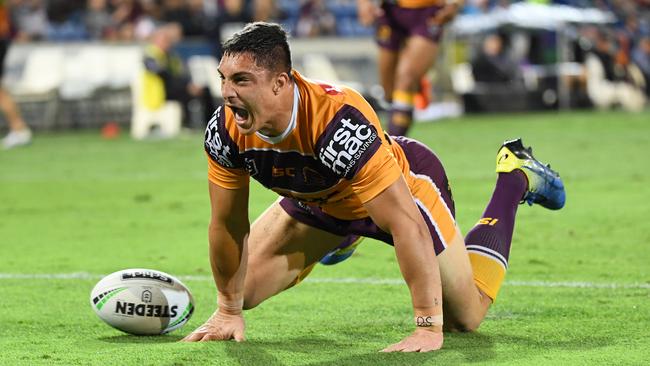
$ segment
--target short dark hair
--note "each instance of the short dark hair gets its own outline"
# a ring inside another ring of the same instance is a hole
[[[252,55],[256,65],[272,71],[290,73],[292,68],[291,55],[287,38],[287,33],[279,24],[263,22],[254,22],[247,25],[240,31],[236,33],[223,44],[223,56],[247,53]]]

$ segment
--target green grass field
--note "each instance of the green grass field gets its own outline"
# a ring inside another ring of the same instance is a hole
[[[108,142],[95,133],[64,133],[37,135],[32,147],[0,153],[0,365],[60,364],[65,365],[165,365],[196,364],[287,365],[480,364],[635,365],[650,364],[650,180],[650,117],[641,114],[577,112],[466,117],[459,120],[419,125],[411,134],[432,147],[445,162],[454,192],[459,222],[465,233],[475,223],[489,199],[495,181],[494,156],[504,138],[520,136],[534,148],[536,156],[560,171],[567,188],[567,206],[558,213],[520,205],[509,270],[499,298],[478,332],[471,334],[447,334],[443,350],[426,354],[382,354],[377,351],[407,335],[413,329],[410,299],[405,285],[399,283],[400,275],[391,247],[368,239],[350,260],[332,267],[318,267],[306,282],[246,313],[248,341],[192,344],[176,343],[213,313],[216,293],[211,280],[207,252],[208,197],[205,161],[200,133],[175,140],[137,143],[125,136]],[[103,274],[130,267],[154,268],[185,278],[196,300],[196,312],[188,324],[178,331],[161,337],[132,337],[106,326],[89,306],[89,292]],[[256,217],[276,196],[255,186],[251,198],[251,217]]]

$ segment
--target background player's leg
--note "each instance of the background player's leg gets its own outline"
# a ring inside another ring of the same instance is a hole
[[[420,81],[430,67],[434,64],[437,54],[438,44],[429,39],[419,36],[408,37],[403,48],[400,52],[395,75],[394,88],[392,95],[391,117],[388,130],[388,133],[392,135],[405,135],[412,122],[414,103],[414,97],[418,90]]]
[[[384,47],[379,47],[378,54],[378,66],[380,81],[384,91],[384,98],[388,103],[392,103],[392,94],[394,90],[396,70],[398,59],[398,52]]]
[[[279,201],[275,201],[253,224],[248,239],[248,264],[245,282],[244,309],[251,309],[266,299],[292,286],[304,278],[318,261],[325,255],[332,250],[343,240],[342,236],[335,235],[299,222],[293,218],[280,206]]]

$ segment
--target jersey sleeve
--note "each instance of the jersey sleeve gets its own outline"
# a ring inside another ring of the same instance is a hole
[[[223,107],[219,107],[213,115],[206,128],[204,148],[208,158],[208,177],[209,181],[225,189],[237,189],[248,185],[249,181],[249,175],[245,167],[244,159],[239,153],[239,149],[227,131],[225,124],[225,113]]]
[[[334,116],[316,143],[316,149],[320,162],[339,178],[349,180],[353,190],[363,204],[376,196],[398,179],[402,172],[392,155],[390,149],[381,137],[381,127],[378,127],[366,118],[362,112],[350,105],[344,105]]]
[[[353,190],[363,204],[373,199],[395,182],[402,175],[402,171],[393,156],[389,148],[382,145],[365,165],[357,174],[352,181],[351,186]]]

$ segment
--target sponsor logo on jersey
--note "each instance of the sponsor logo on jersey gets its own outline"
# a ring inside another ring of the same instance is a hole
[[[133,272],[126,272],[122,274],[122,280],[143,279],[150,279],[170,284],[174,284],[172,279],[157,272],[149,271],[135,271]]]
[[[327,182],[324,176],[316,170],[307,166],[302,169],[303,180],[306,185],[317,186],[326,186]]]
[[[337,86],[325,83],[320,83],[319,81],[318,85],[324,90],[326,94],[331,95],[338,95],[343,94],[343,91],[338,87]]]
[[[128,302],[116,301],[115,313],[118,314],[132,316],[152,317],[163,318],[172,318],[177,316],[178,312],[178,305],[174,305],[170,306],[166,305],[137,304]]]
[[[296,171],[294,167],[279,167],[273,166],[272,169],[272,176],[275,178],[288,176],[286,177],[295,177],[296,173],[295,171]]]
[[[374,128],[370,125],[366,123],[356,123],[350,118],[342,118],[338,124],[337,128],[325,145],[320,149],[319,154],[320,161],[338,175],[346,177],[355,166],[364,153],[378,137]]]
[[[249,173],[250,176],[255,177],[259,172],[254,159],[252,158],[245,158],[245,165],[246,169]]]
[[[231,147],[224,143],[220,134],[219,127],[219,122],[223,108],[220,106],[213,115],[207,126],[205,136],[205,148],[213,159],[219,164],[225,167],[233,168],[234,166],[231,160],[232,156]]]

